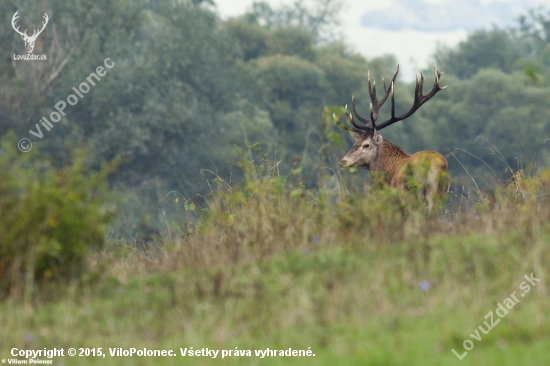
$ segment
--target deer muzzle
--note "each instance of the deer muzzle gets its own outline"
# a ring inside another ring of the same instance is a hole
[[[346,157],[345,157],[340,160],[339,164],[341,168],[345,168],[349,167],[353,164],[351,160]]]

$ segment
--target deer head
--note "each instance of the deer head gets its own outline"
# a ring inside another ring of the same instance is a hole
[[[434,65],[435,81],[432,90],[426,95],[422,94],[424,79],[424,74],[420,71],[420,79],[416,76],[415,98],[412,107],[405,113],[399,116],[395,116],[394,85],[399,69],[399,65],[390,83],[390,88],[387,88],[383,77],[382,80],[384,91],[384,96],[379,102],[376,93],[376,82],[371,83],[370,76],[368,72],[368,89],[371,101],[370,106],[370,119],[363,118],[356,111],[354,96],[352,96],[352,111],[355,116],[364,126],[356,123],[351,113],[346,113],[347,118],[353,127],[341,123],[337,117],[333,115],[335,122],[342,128],[349,131],[352,136],[355,140],[354,144],[347,154],[340,160],[340,166],[344,168],[355,167],[362,168],[370,170],[372,164],[378,159],[380,148],[384,141],[383,137],[378,131],[392,124],[405,119],[410,116],[439,91],[447,88],[439,86],[439,79],[443,73],[438,71]],[[379,124],[376,124],[380,108],[387,99],[391,95],[391,115],[389,119]]]
[[[32,53],[37,38],[45,28],[47,24],[49,19],[46,12],[43,17],[45,21],[41,30],[34,30],[32,36],[27,36],[27,29],[23,32],[19,31],[19,25],[16,29],[16,20],[19,16],[18,15],[18,10],[17,12],[13,15],[11,23],[13,28],[17,33],[21,35],[21,36],[25,42],[25,47],[28,54]]]

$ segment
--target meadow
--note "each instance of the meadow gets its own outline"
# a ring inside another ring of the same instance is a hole
[[[12,257],[15,264],[3,260],[3,298],[0,302],[0,358],[13,360],[9,350],[64,348],[65,357],[54,357],[54,365],[218,365],[288,365],[545,365],[550,358],[549,297],[547,280],[549,276],[550,208],[547,192],[550,171],[544,169],[530,176],[519,170],[494,190],[493,194],[452,192],[437,212],[427,213],[423,203],[412,195],[386,187],[370,190],[367,195],[343,187],[308,190],[301,185],[299,168],[281,177],[266,160],[248,158],[242,165],[245,183],[232,185],[219,177],[204,200],[191,200],[175,195],[172,203],[180,208],[177,222],[167,218],[162,233],[145,241],[109,239],[84,251],[76,269],[64,262],[40,261],[37,252],[16,252]],[[41,190],[34,199],[45,196],[52,202],[53,192],[66,192],[57,198],[59,202],[82,189],[91,192],[82,179],[83,167],[64,174],[46,175],[36,187],[21,172],[13,174],[30,201],[35,188]],[[111,198],[88,194],[89,200],[81,198],[83,212],[75,212],[74,203],[59,204],[55,222],[58,227],[87,211],[92,218]],[[135,349],[174,350],[174,357],[111,356],[110,351]],[[310,350],[314,356],[255,356],[255,350]],[[181,356],[179,348],[219,350],[217,358]],[[102,348],[103,356],[66,356],[69,348]],[[74,236],[84,239],[91,227],[98,228],[96,221],[90,221]],[[22,209],[31,210],[27,201],[11,207],[14,218]],[[512,306],[501,318],[498,304]],[[55,227],[46,213],[43,226]],[[518,298],[516,304],[505,302],[513,293]],[[5,260],[9,243],[1,241]],[[249,349],[252,356],[231,355]],[[18,248],[27,243],[21,234]],[[525,275],[541,280],[527,281]],[[72,177],[68,182],[57,177]]]

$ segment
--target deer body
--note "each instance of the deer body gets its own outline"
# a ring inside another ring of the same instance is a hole
[[[369,74],[368,82],[369,92],[371,99],[371,106],[370,121],[359,116],[355,108],[354,97],[352,97],[352,109],[354,114],[365,126],[356,125],[351,113],[346,114],[354,129],[342,124],[335,115],[335,121],[339,126],[349,131],[355,141],[349,152],[341,159],[340,164],[341,168],[348,168],[355,167],[369,170],[372,177],[381,175],[384,181],[392,187],[413,190],[424,197],[430,212],[436,200],[441,202],[450,185],[447,160],[440,153],[433,151],[421,151],[411,155],[405,152],[401,148],[382,137],[378,130],[404,119],[411,115],[424,103],[445,87],[439,87],[439,78],[442,74],[434,67],[436,78],[434,86],[429,94],[425,96],[422,93],[424,79],[422,73],[419,81],[417,77],[415,100],[411,109],[406,113],[400,116],[395,116],[395,104],[393,92],[393,85],[398,72],[398,68],[392,80],[390,89],[386,89],[384,84],[385,94],[381,101],[377,101],[375,85],[371,85]],[[379,109],[386,100],[391,92],[391,118],[376,126]]]
[[[382,176],[385,183],[392,187],[408,190],[414,188],[424,197],[430,211],[432,210],[435,201],[442,201],[444,194],[448,191],[450,182],[448,175],[448,162],[440,153],[433,151],[421,151],[411,155],[405,152],[399,147],[380,136],[382,142],[377,146],[372,143],[367,143],[368,147],[364,147],[366,139],[360,136],[350,151],[340,161],[341,168],[348,168],[355,167],[369,170],[372,178]],[[369,153],[369,149],[374,150]]]

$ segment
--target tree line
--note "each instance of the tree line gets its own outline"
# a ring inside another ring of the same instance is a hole
[[[298,167],[304,186],[314,189],[320,184],[320,165],[336,170],[324,146],[331,143],[335,156],[352,142],[343,130],[322,124],[323,106],[349,104],[352,93],[357,96],[359,110],[368,115],[367,69],[373,77],[391,76],[398,64],[392,55],[367,60],[332,31],[342,4],[333,0],[319,0],[316,7],[308,8],[298,1],[294,6],[274,8],[265,3],[257,3],[244,15],[223,21],[217,15],[212,1],[78,0],[67,6],[62,0],[48,0],[22,8],[15,2],[0,3],[1,24],[10,24],[13,14],[19,10],[22,29],[39,25],[44,11],[51,21],[37,40],[34,53],[48,55],[48,61],[14,61],[12,55],[25,52],[21,38],[8,26],[0,28],[0,43],[4,54],[0,67],[0,136],[12,131],[19,137],[26,137],[42,116],[47,114],[108,57],[116,64],[77,104],[68,108],[58,127],[42,139],[33,139],[34,148],[60,165],[68,164],[72,147],[84,147],[88,166],[93,170],[116,157],[124,157],[124,162],[111,177],[110,186],[119,191],[124,203],[117,230],[121,235],[158,222],[172,197],[165,193],[175,191],[185,197],[207,193],[209,184],[217,179],[235,182],[240,178],[237,146],[244,148],[256,143],[283,175]],[[415,116],[384,131],[384,136],[411,152],[424,149],[437,150],[448,157],[456,187],[476,181],[479,186],[490,187],[497,179],[506,179],[505,165],[528,168],[549,163],[545,142],[549,132],[550,103],[548,46],[550,39],[550,13],[534,10],[524,15],[512,29],[498,28],[474,32],[456,48],[441,48],[433,58],[439,69],[446,72],[441,82],[450,87],[420,109]],[[396,88],[397,110],[406,110],[412,102],[414,85],[398,81]],[[427,83],[431,79],[430,68],[425,69]],[[366,174],[360,173],[357,181],[366,179]]]

